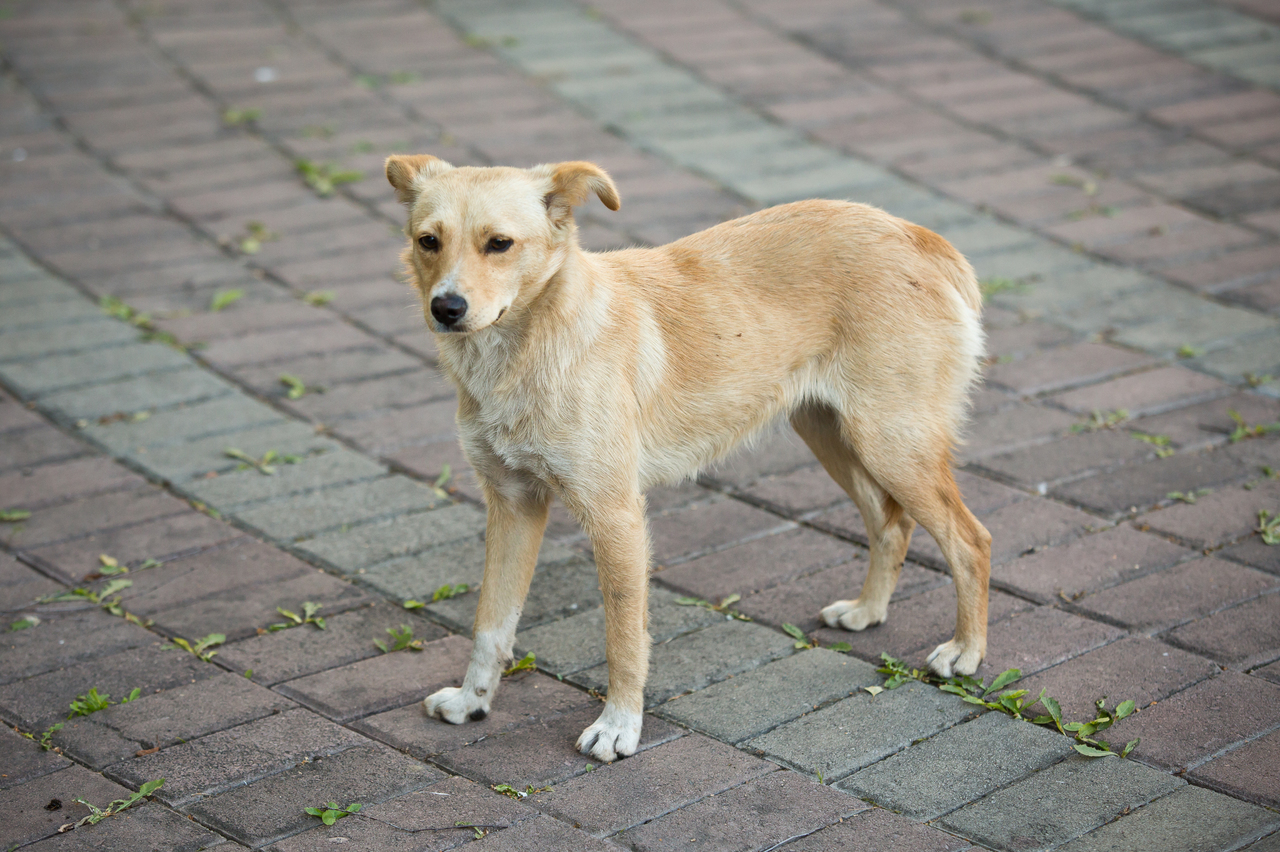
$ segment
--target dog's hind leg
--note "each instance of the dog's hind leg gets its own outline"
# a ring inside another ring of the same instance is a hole
[[[860,594],[855,600],[837,600],[821,610],[821,617],[828,626],[858,631],[885,621],[889,602],[899,577],[915,522],[890,495],[868,474],[852,448],[842,435],[837,413],[825,406],[811,405],[797,410],[791,418],[792,425],[836,482],[852,499],[864,520],[870,549],[870,566]]]
[[[650,548],[642,495],[637,492],[606,496],[561,493],[561,497],[591,539],[604,601],[607,663],[609,683],[606,703],[598,720],[584,730],[577,742],[578,750],[606,762],[634,753],[638,746],[643,719],[645,682],[647,678],[651,640],[646,627]]]
[[[535,568],[539,549],[547,522],[550,494],[544,489],[514,477],[498,484],[484,483],[487,509],[485,565],[473,632],[473,652],[462,686],[444,688],[427,697],[423,703],[427,714],[455,724],[483,719],[487,715],[505,663],[511,659],[516,628]]]

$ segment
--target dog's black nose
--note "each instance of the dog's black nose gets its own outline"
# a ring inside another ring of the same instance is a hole
[[[465,316],[468,306],[467,301],[456,293],[434,297],[431,302],[430,307],[433,317],[442,324],[447,326],[455,324]]]

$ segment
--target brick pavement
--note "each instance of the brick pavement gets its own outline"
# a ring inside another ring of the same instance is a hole
[[[32,512],[0,527],[0,587],[6,626],[35,615],[38,625],[5,633],[0,676],[0,842],[12,849],[454,848],[487,831],[475,849],[1233,849],[1276,844],[1280,558],[1254,531],[1258,510],[1280,511],[1280,442],[1237,429],[1280,421],[1280,85],[1275,11],[1253,0],[1160,0],[1121,7],[1091,0],[602,2],[245,0],[228,3],[41,0],[4,9],[0,150],[0,509]],[[625,203],[616,215],[589,204],[578,219],[589,248],[659,243],[765,205],[818,194],[867,201],[937,229],[969,255],[986,285],[990,360],[957,477],[970,505],[995,536],[988,675],[1014,665],[1078,719],[1103,695],[1140,703],[1115,738],[1143,738],[1130,759],[1083,760],[1060,737],[918,685],[870,696],[881,651],[916,662],[948,633],[955,598],[935,544],[918,534],[885,625],[854,635],[819,627],[815,610],[859,581],[867,561],[861,519],[797,440],[782,433],[691,483],[649,495],[656,555],[650,624],[656,643],[644,740],[636,757],[598,768],[571,749],[604,687],[602,617],[589,544],[563,510],[555,510],[516,643],[540,668],[510,679],[489,719],[457,729],[423,718],[417,701],[464,672],[475,592],[407,611],[400,602],[481,578],[483,511],[453,435],[453,402],[413,295],[396,277],[401,212],[378,172],[395,151],[429,151],[461,165],[592,158],[615,175]],[[167,780],[153,800],[121,816],[59,836],[65,823],[155,777]],[[38,600],[76,587],[100,591],[122,577],[118,607]],[[302,808],[332,800],[365,802],[367,814],[323,827]],[[715,600],[737,593],[750,624],[675,602],[684,593]],[[66,721],[66,705],[92,688],[128,703]],[[404,623],[424,649],[383,654],[373,644]],[[796,651],[783,622],[853,651]],[[311,601],[327,624],[266,630]],[[224,634],[209,660],[164,645]],[[364,179],[309,187],[297,161],[322,177],[353,169]],[[513,802],[490,785],[552,787]],[[28,741],[61,720],[47,751]],[[103,553],[132,570],[102,577]]]

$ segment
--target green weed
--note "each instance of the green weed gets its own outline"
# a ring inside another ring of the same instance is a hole
[[[1193,489],[1186,492],[1178,491],[1174,491],[1167,493],[1166,498],[1180,501],[1188,504],[1192,504],[1196,503],[1198,498],[1213,493],[1212,489],[1202,488],[1198,489]]]
[[[286,395],[289,400],[296,400],[310,393],[324,393],[324,388],[317,386],[309,387],[299,378],[291,374],[283,373],[278,377],[281,384],[288,388]]]
[[[1160,458],[1166,458],[1175,454],[1176,450],[1171,447],[1172,440],[1170,436],[1159,434],[1151,434],[1140,432],[1132,432],[1131,435],[1136,439],[1145,442],[1154,446],[1156,454]]]
[[[322,630],[326,629],[326,623],[324,618],[316,615],[323,605],[308,601],[303,603],[303,614],[301,615],[277,606],[277,611],[289,621],[271,624],[266,628],[270,633],[307,624],[311,624]]]
[[[235,288],[237,289],[222,290],[215,292],[210,301],[209,309],[214,312],[219,312],[244,297],[245,293],[243,289]]]
[[[269,230],[261,221],[254,221],[246,222],[246,234],[238,239],[236,245],[240,252],[245,255],[254,255],[260,251],[264,243],[278,241],[280,237],[279,233]]]
[[[27,615],[10,623],[8,628],[8,632],[15,632],[26,629],[32,628],[38,625],[41,621],[40,617],[33,615]]]
[[[337,186],[362,180],[364,176],[362,172],[351,170],[339,170],[335,164],[329,163],[318,164],[306,159],[296,159],[294,168],[306,184],[320,197],[327,197],[333,195]]]
[[[1194,358],[1204,354],[1204,350],[1185,343],[1176,350],[1176,357],[1184,359]]]
[[[99,808],[78,796],[74,801],[83,805],[91,811],[90,815],[83,818],[77,822],[65,825],[59,828],[60,833],[78,828],[84,825],[94,825],[106,818],[117,815],[131,807],[150,795],[163,786],[165,779],[161,778],[143,784],[138,791],[131,794],[126,798],[113,801],[103,808]]]
[[[469,591],[469,585],[464,583],[452,585],[446,583],[434,591],[431,599],[433,603],[443,600],[447,600],[466,593]]]
[[[225,456],[244,462],[239,469],[256,468],[262,475],[274,475],[276,471],[275,464],[279,461],[288,464],[296,464],[302,460],[301,456],[286,454],[281,454],[275,450],[267,450],[261,459],[256,459],[243,451],[236,448],[227,448],[223,451]]]
[[[15,523],[23,521],[31,517],[31,511],[20,509],[8,509],[6,510],[0,510],[0,522]]]
[[[525,656],[503,672],[503,677],[511,676],[521,671],[536,671],[536,658],[534,652],[529,652]]]
[[[1112,429],[1129,419],[1129,412],[1125,409],[1118,409],[1106,412],[1095,409],[1085,421],[1073,425],[1070,430],[1074,433],[1094,432],[1104,429]]]
[[[553,788],[549,786],[536,788],[529,784],[523,792],[510,784],[497,784],[490,786],[492,790],[516,800],[524,799],[533,794],[552,791]]]
[[[359,812],[364,806],[360,803],[352,803],[342,808],[335,802],[330,802],[322,808],[312,807],[305,808],[305,813],[320,818],[325,825],[331,826],[339,819]]]
[[[233,107],[225,110],[222,114],[222,120],[224,124],[229,127],[233,127],[240,126],[254,122],[261,118],[262,113],[260,109],[256,108],[237,108]]]
[[[70,712],[68,719],[80,716],[87,716],[111,706],[110,695],[106,693],[99,694],[96,688],[91,688],[86,694],[77,696],[70,704]],[[141,689],[136,687],[118,704],[126,704],[140,697]]]
[[[390,653],[403,650],[423,651],[425,640],[419,639],[415,640],[413,636],[413,628],[407,624],[403,624],[398,628],[388,628],[386,632],[390,635],[392,641],[390,645],[380,640],[374,640],[374,646],[384,653]]]
[[[217,633],[210,633],[193,644],[181,637],[173,637],[170,644],[162,646],[163,649],[181,648],[192,654],[202,661],[209,662],[219,652],[210,649],[225,643],[226,639],[225,634]]]
[[[1261,424],[1252,426],[1248,425],[1243,416],[1237,411],[1233,409],[1227,412],[1236,426],[1229,435],[1230,442],[1235,443],[1250,438],[1260,437],[1280,431],[1280,421],[1269,424]]]
[[[302,301],[311,306],[319,307],[329,304],[336,296],[336,292],[329,290],[319,290],[315,291],[311,291],[302,296]]]
[[[703,599],[683,596],[676,598],[675,604],[685,606],[697,606],[715,612],[723,613],[727,616],[742,621],[751,621],[752,619],[744,614],[728,609],[731,605],[741,600],[741,594],[732,594],[722,599],[717,605]]]
[[[1260,533],[1263,542],[1268,545],[1280,545],[1280,513],[1274,514],[1266,510],[1258,510],[1258,526],[1255,531]]]

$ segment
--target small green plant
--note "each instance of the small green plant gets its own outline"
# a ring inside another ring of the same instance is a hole
[[[217,633],[210,633],[193,644],[181,637],[173,637],[171,643],[161,647],[165,649],[180,648],[192,654],[202,661],[209,662],[219,652],[210,649],[225,643],[226,639],[225,634]]]
[[[257,108],[240,108],[232,107],[223,111],[222,118],[224,125],[231,127],[241,126],[258,120],[262,114],[261,110]]]
[[[329,802],[325,807],[305,807],[305,813],[319,818],[326,826],[332,826],[339,819],[359,812],[364,806],[360,803],[352,803],[343,808],[335,802]]]
[[[291,400],[297,400],[310,393],[324,393],[324,388],[317,386],[308,387],[301,379],[291,374],[283,373],[279,375],[279,382],[288,389],[286,393],[287,398]]]
[[[445,488],[452,475],[451,466],[447,463],[442,466],[441,472],[434,482],[432,488],[436,495],[444,499],[448,499],[449,495]]]
[[[536,658],[534,652],[529,652],[525,656],[503,672],[503,677],[511,676],[521,671],[536,671]]]
[[[1258,526],[1255,531],[1260,533],[1263,542],[1268,545],[1280,545],[1280,513],[1274,514],[1266,510],[1258,510]]]
[[[262,475],[274,475],[276,471],[275,465],[280,461],[289,464],[295,464],[303,460],[299,455],[281,454],[275,450],[267,450],[261,459],[257,459],[241,450],[234,448],[226,448],[223,455],[243,462],[239,469],[256,468]]]
[[[434,591],[432,595],[432,602],[438,602],[442,600],[447,600],[466,593],[469,591],[469,585],[464,583],[453,585],[446,583]]]
[[[1129,412],[1125,409],[1118,409],[1106,412],[1095,409],[1085,421],[1073,425],[1070,430],[1074,433],[1080,433],[1093,432],[1105,429],[1112,429],[1129,419]]]
[[[1268,434],[1280,432],[1280,421],[1273,423],[1250,426],[1238,411],[1232,409],[1227,412],[1236,426],[1229,435],[1230,443],[1236,443],[1244,439],[1261,437]]]
[[[781,626],[782,630],[795,640],[794,649],[811,649],[817,647],[817,642],[808,637],[798,626],[788,623],[783,623]]]
[[[1179,491],[1173,491],[1166,494],[1167,499],[1178,500],[1185,503],[1192,504],[1196,503],[1198,498],[1213,493],[1212,489],[1204,488],[1194,489],[1185,492]]]
[[[317,307],[321,307],[328,304],[336,297],[336,292],[329,290],[318,290],[306,293],[302,299],[306,304]]]
[[[1056,174],[1050,177],[1050,182],[1055,185],[1078,187],[1085,195],[1090,196],[1096,195],[1100,188],[1097,182],[1086,178],[1082,178],[1074,175],[1062,173],[1063,174]]]
[[[517,800],[523,799],[536,793],[552,791],[553,788],[549,786],[536,788],[529,784],[523,791],[509,784],[497,784],[491,786],[491,789],[501,794]]]
[[[219,312],[244,297],[245,293],[243,289],[235,288],[237,289],[222,290],[215,292],[210,301],[209,309],[214,312]]]
[[[21,509],[7,509],[5,510],[0,510],[0,522],[15,523],[29,519],[32,513],[30,511]]]
[[[52,725],[42,733],[38,744],[43,751],[50,751],[53,747],[52,740],[52,736],[58,732],[65,726],[65,722],[59,722]]]
[[[80,716],[87,716],[111,706],[110,695],[106,693],[99,694],[96,687],[90,689],[86,694],[77,696],[70,704],[70,712],[68,719]],[[142,689],[135,687],[119,704],[126,704],[140,697]]]
[[[96,573],[105,576],[110,576],[129,572],[128,567],[121,565],[117,559],[107,554],[99,554],[99,567]]]
[[[1275,380],[1271,374],[1257,374],[1250,372],[1243,373],[1243,377],[1249,387],[1259,387],[1263,385],[1268,384]]]
[[[33,615],[27,615],[10,623],[8,630],[10,632],[15,632],[35,627],[41,622],[40,617]]]
[[[256,254],[261,250],[264,243],[277,241],[281,238],[279,234],[267,228],[265,224],[259,221],[254,220],[246,223],[245,228],[245,234],[237,240],[236,245],[241,254],[248,255]]]
[[[979,282],[979,288],[984,303],[994,296],[1006,292],[1021,292],[1029,287],[1028,279],[1016,279],[1001,277],[991,277],[983,279]]]
[[[333,195],[337,186],[362,180],[364,176],[362,172],[351,170],[338,170],[335,164],[330,163],[318,164],[306,159],[296,159],[295,164],[295,169],[307,185],[320,197],[327,197]]]
[[[89,815],[76,822],[60,827],[59,832],[69,831],[85,825],[94,825],[106,818],[114,816],[126,810],[145,798],[151,795],[165,783],[165,779],[161,778],[143,784],[138,791],[131,794],[126,798],[113,801],[103,808],[99,808],[81,797],[77,797],[74,801],[83,805],[91,811]]]
[[[106,295],[100,298],[99,303],[100,307],[104,313],[117,319],[129,322],[139,328],[151,329],[151,317],[149,313],[140,312],[115,296]]]
[[[1067,214],[1068,220],[1078,221],[1093,216],[1103,216],[1109,218],[1113,218],[1119,215],[1121,211],[1118,207],[1107,205],[1099,205],[1095,203],[1083,209],[1073,211]]]
[[[1151,434],[1140,432],[1132,432],[1131,435],[1136,439],[1155,446],[1155,452],[1159,458],[1166,458],[1175,454],[1176,451],[1171,447],[1172,440],[1170,436],[1159,434]]]
[[[1204,350],[1185,343],[1176,350],[1176,357],[1183,359],[1188,359],[1197,357],[1204,354]]]
[[[402,602],[402,607],[407,610],[415,610],[424,608],[427,603],[413,599],[407,599]]]
[[[122,608],[119,592],[133,585],[132,581],[124,578],[117,578],[112,580],[99,591],[78,587],[66,592],[44,596],[37,600],[41,603],[76,601],[87,601],[101,607],[110,614],[148,628],[151,622],[145,622]]]
[[[322,630],[326,629],[326,623],[324,618],[316,615],[323,605],[308,601],[303,603],[303,611],[302,615],[277,606],[277,611],[289,621],[271,624],[266,628],[270,633],[307,624],[311,624]]]
[[[392,641],[390,645],[381,640],[374,640],[374,644],[382,653],[388,653],[405,650],[420,651],[424,650],[424,640],[420,639],[415,640],[413,636],[413,629],[407,624],[403,624],[396,628],[389,628],[385,631],[390,635]]]
[[[741,600],[741,595],[736,593],[723,598],[717,605],[700,598],[683,596],[675,599],[675,604],[683,606],[697,606],[715,612],[723,613],[727,616],[742,621],[752,621],[750,617],[728,608],[733,604]]]

